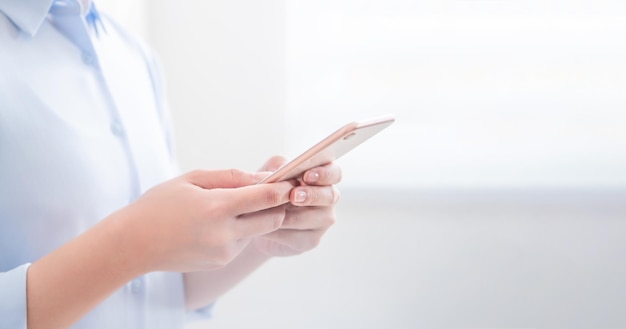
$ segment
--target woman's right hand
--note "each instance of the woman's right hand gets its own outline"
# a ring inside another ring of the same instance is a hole
[[[28,328],[68,328],[124,284],[136,277],[152,271],[177,271],[184,272],[219,268],[232,261],[250,241],[252,237],[272,232],[281,226],[292,185],[288,182],[254,185],[266,174],[255,174],[234,170],[217,171],[195,171],[155,186],[130,205],[119,210],[87,231],[34,262],[27,271],[27,316]]]
[[[289,202],[289,194],[294,185],[289,182],[254,185],[263,177],[264,173],[248,173],[236,170],[206,171],[197,170],[158,185],[149,190],[131,205],[119,211],[118,215],[128,233],[131,244],[140,251],[139,255],[146,271],[170,271],[187,272],[220,268],[232,261],[253,238],[279,229],[285,216],[285,204]]]

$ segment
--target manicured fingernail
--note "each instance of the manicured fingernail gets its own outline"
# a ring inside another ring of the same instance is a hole
[[[319,173],[318,173],[314,171],[308,171],[305,176],[305,182],[308,183],[314,183],[318,181],[320,176]]]
[[[302,203],[306,200],[307,196],[307,194],[305,191],[301,190],[300,190],[296,192],[295,195],[294,201],[297,203]]]

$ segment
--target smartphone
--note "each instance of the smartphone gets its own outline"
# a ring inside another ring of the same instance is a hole
[[[361,121],[357,121],[349,123],[340,128],[292,160],[286,163],[267,177],[257,183],[270,183],[297,178],[306,171],[312,168],[328,164],[339,158],[351,150],[393,123],[396,119],[391,115],[379,117]]]

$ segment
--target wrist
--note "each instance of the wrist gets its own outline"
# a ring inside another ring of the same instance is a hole
[[[84,233],[33,263],[27,273],[27,318],[29,328],[58,328],[69,327],[127,282],[149,271],[134,246],[133,237],[125,226],[124,214],[119,212],[111,215]]]
[[[275,257],[275,256],[271,254],[266,252],[260,248],[259,247],[260,243],[258,242],[263,241],[263,237],[255,237],[252,241],[247,247],[244,251],[247,255],[248,254],[251,259],[255,259],[256,260],[260,263],[264,262],[270,259]]]
[[[186,302],[188,310],[195,310],[214,302],[220,297],[272,257],[258,250],[253,243],[249,243],[233,261],[223,268],[209,271],[205,271],[189,272],[184,274],[185,282],[185,292]]]
[[[276,245],[274,241],[267,239],[262,236],[256,236],[249,245],[247,249],[251,249],[247,252],[253,256],[250,256],[257,259],[261,259],[268,260],[277,256],[273,249]]]
[[[111,251],[113,255],[117,260],[119,268],[129,272],[132,277],[139,276],[156,270],[156,262],[154,254],[150,252],[149,245],[142,232],[136,223],[138,214],[128,207],[114,213],[104,220],[107,227],[105,231],[107,239],[111,244]]]

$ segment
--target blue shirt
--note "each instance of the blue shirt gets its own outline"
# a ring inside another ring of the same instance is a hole
[[[77,236],[114,211],[126,205],[152,186],[177,174],[173,158],[160,72],[153,55],[140,43],[105,16],[100,20],[94,8],[85,16],[77,0],[0,0],[0,328],[26,328],[26,273],[28,265]],[[186,320],[182,274],[156,272],[137,278],[115,293],[80,321],[74,328],[135,328],[166,329],[182,328]]]

